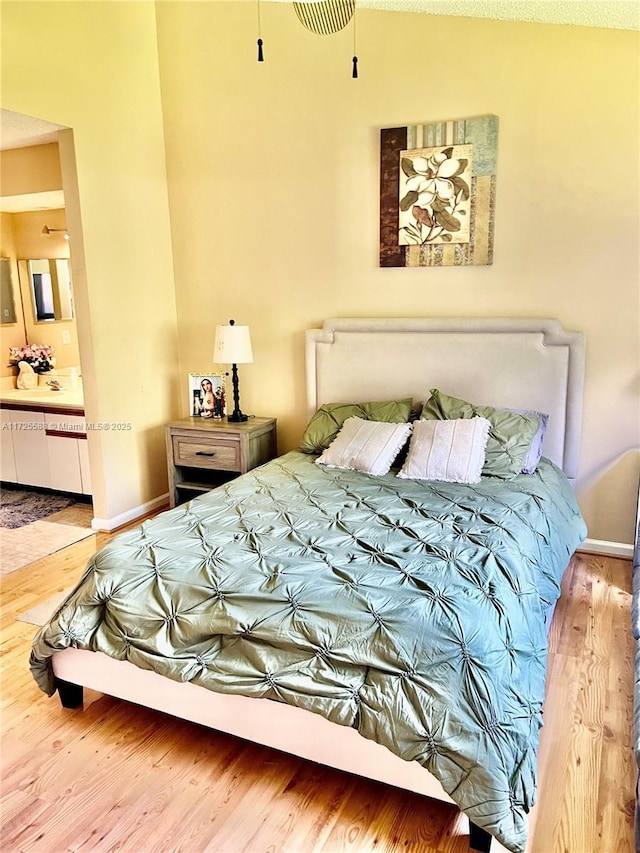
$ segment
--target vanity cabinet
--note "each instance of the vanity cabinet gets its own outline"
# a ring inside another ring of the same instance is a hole
[[[91,495],[91,486],[84,415],[81,410],[73,409],[73,414],[43,406],[24,410],[8,406],[0,409],[2,441],[0,463],[0,477],[3,481],[87,495]]]
[[[10,412],[0,408],[0,480],[7,482],[16,483],[17,477],[15,459],[13,446],[12,427]]]
[[[76,416],[45,413],[45,431],[49,463],[50,479],[50,487],[57,490],[91,495],[91,485],[89,471],[85,419],[81,416]]]
[[[13,466],[15,470],[15,479],[9,481],[32,486],[51,487],[50,479],[48,451],[45,430],[44,412],[25,410],[3,410],[3,421],[2,428],[3,436],[10,436],[11,448],[7,439],[6,447],[13,459]],[[3,478],[4,480],[5,448],[3,444]],[[11,467],[11,460],[6,463]]]

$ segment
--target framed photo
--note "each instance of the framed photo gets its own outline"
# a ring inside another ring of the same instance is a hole
[[[226,415],[226,398],[224,376],[216,374],[189,373],[189,409],[191,417],[210,418],[220,419]]]
[[[490,265],[493,261],[498,131],[498,118],[495,114],[476,117],[381,129],[380,141],[380,267],[398,267]]]

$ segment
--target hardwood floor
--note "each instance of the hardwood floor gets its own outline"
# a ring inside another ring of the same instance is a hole
[[[88,558],[110,536],[99,533],[3,578],[0,617],[2,664],[2,817],[0,841],[1,852],[116,851],[180,851],[184,853],[331,853],[335,851],[400,853],[462,853],[467,850],[467,821],[451,806],[331,770],[86,690],[84,712],[62,710],[58,702],[39,692],[26,666],[35,626],[16,621],[14,617],[75,582]],[[630,561],[577,554],[567,571],[550,638],[548,692],[540,758],[540,786],[529,853],[632,853],[633,823],[635,763],[632,746],[633,643],[630,630]]]

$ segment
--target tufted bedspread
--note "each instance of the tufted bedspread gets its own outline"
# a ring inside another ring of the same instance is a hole
[[[463,811],[513,852],[525,850],[526,815],[535,798],[537,748],[544,690],[547,647],[545,615],[557,598],[563,571],[586,532],[571,489],[562,472],[544,459],[536,474],[508,481],[486,478],[477,486],[401,480],[391,474],[380,477],[316,466],[312,457],[293,451],[184,506],[168,511],[117,537],[94,555],[80,584],[34,640],[30,664],[39,686],[50,695],[55,689],[49,656],[68,646],[100,651],[179,681],[191,681],[215,691],[273,699],[319,713],[338,724],[350,726],[408,760],[416,760],[434,774]]]

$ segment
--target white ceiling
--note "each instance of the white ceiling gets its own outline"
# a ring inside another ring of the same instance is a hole
[[[636,30],[640,30],[640,3],[636,0],[356,0],[356,8],[368,8],[388,11],[485,18],[505,20]],[[291,2],[291,0],[269,0],[273,2]]]
[[[0,150],[24,147],[46,143],[57,142],[57,131],[65,127],[42,119],[24,115],[4,108],[0,112]]]
[[[0,150],[10,149],[57,142],[57,131],[65,126],[3,109],[0,112]],[[11,213],[64,208],[65,204],[63,190],[57,191],[8,196],[0,195],[0,212]]]

